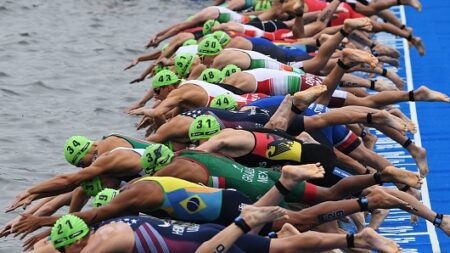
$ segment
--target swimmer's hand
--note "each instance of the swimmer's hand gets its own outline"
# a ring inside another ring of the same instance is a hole
[[[144,80],[146,76],[142,76],[141,74],[141,76],[131,81],[130,84],[131,84],[143,81]]]
[[[140,108],[146,105],[145,104],[145,103],[140,102],[142,101],[137,101],[126,108],[125,107],[124,112],[128,113],[133,110],[136,109]]]
[[[134,115],[144,115],[148,117],[154,117],[154,113],[153,115],[154,109],[148,108],[139,108],[137,109],[131,110],[129,113],[129,114]]]
[[[5,225],[0,232],[0,238],[5,237],[6,237],[10,234],[13,227],[17,224],[21,217],[22,216],[18,216],[12,220]]]
[[[157,35],[156,35],[152,37],[149,41],[145,47],[145,48],[156,47],[159,45],[159,40]]]
[[[144,115],[136,125],[137,130],[139,130],[143,128],[145,128],[152,125],[153,123],[154,125],[154,120],[151,118],[145,116]]]
[[[34,245],[35,244],[39,241],[49,236],[51,232],[51,229],[50,229],[35,235],[29,238],[24,242],[22,246],[24,251],[27,251],[31,249]],[[51,243],[48,241],[46,241],[46,243]]]
[[[32,201],[33,201],[36,196],[36,194],[32,194],[27,191],[25,191],[17,196],[15,200],[5,211],[6,213],[14,210],[22,206],[24,210]]]
[[[138,58],[137,58],[133,60],[132,63],[125,68],[123,69],[126,70],[127,70],[133,67],[139,63],[139,62]]]
[[[30,233],[42,227],[41,223],[44,218],[44,217],[35,216],[30,214],[20,214],[21,218],[14,228],[11,230],[14,234],[14,238],[22,234],[20,238],[21,240],[27,236]]]

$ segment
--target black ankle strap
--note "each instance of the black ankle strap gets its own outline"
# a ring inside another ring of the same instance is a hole
[[[337,62],[337,65],[342,68],[342,69],[347,70],[351,68],[351,66],[345,65],[341,60],[340,58]]]
[[[302,114],[303,112],[303,111],[299,109],[292,103],[291,107],[291,111],[295,113],[296,114]]]
[[[353,248],[355,247],[354,242],[354,234],[347,234],[346,237],[347,244],[347,248]]]
[[[370,49],[373,49],[377,44],[374,42],[372,42],[370,46],[369,45]]]
[[[407,185],[405,185],[405,186],[399,189],[399,190],[403,192],[407,192],[411,187]]]
[[[242,217],[238,216],[234,221],[234,224],[240,228],[243,232],[244,234],[248,233],[251,229],[250,227],[245,221]]]
[[[366,120],[367,118],[367,124],[372,124],[372,114],[374,113],[367,113]]]
[[[443,218],[443,214],[440,214],[438,213],[435,218],[433,222],[433,225],[439,228],[442,222]]]
[[[414,92],[413,90],[412,90],[408,92],[409,97],[409,101],[415,101]]]
[[[365,129],[363,128],[361,131],[360,137],[363,138],[367,136],[367,133]]]
[[[407,38],[406,37],[407,41],[411,41],[413,38],[413,34],[411,33]]]
[[[397,5],[403,5],[401,2],[401,0],[397,0]]]
[[[412,142],[410,138],[408,138],[402,145],[403,148],[407,148]]]
[[[368,211],[368,199],[365,197],[360,197],[357,199],[357,203],[359,204],[361,211]]]
[[[278,180],[275,184],[275,186],[282,195],[285,196],[291,192]]]
[[[346,37],[350,34],[346,32],[345,31],[342,27],[339,31],[343,37]]]
[[[406,25],[404,23],[400,28],[401,30],[402,28],[402,30],[406,28]]]
[[[376,80],[371,79],[370,82],[370,88],[368,89],[375,90],[375,86]]]
[[[381,179],[381,172],[377,172],[373,174],[373,177],[376,183],[380,185],[383,185],[383,183]]]
[[[385,68],[383,68],[382,73],[381,75],[385,77],[387,76],[387,69]]]

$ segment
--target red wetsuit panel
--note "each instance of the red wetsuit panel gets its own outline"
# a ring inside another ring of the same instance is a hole
[[[349,12],[345,13],[337,13],[338,17],[331,20],[331,26],[333,26],[342,25],[345,19],[350,18],[356,18],[365,17],[364,15],[357,12],[352,9],[351,6],[346,3],[343,3],[344,8]],[[328,4],[319,0],[305,0],[305,3],[308,7],[308,12],[319,11],[321,11],[326,8]]]

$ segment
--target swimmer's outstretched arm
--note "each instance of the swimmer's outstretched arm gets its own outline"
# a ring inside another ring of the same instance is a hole
[[[161,56],[161,52],[160,50],[156,50],[156,51],[140,56],[134,59],[131,64],[124,68],[124,70],[130,69],[131,68],[138,64],[140,62],[154,60]]]
[[[146,103],[154,97],[154,93],[153,89],[149,89],[146,93],[142,98],[135,102],[125,109],[125,112],[129,113],[131,111],[135,109],[137,109],[145,106]]]

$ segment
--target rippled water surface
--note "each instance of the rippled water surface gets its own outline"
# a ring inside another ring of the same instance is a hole
[[[65,162],[63,154],[63,146],[65,139],[74,134],[84,135],[96,139],[113,132],[117,132],[142,138],[143,132],[136,132],[134,126],[137,119],[123,113],[123,109],[141,96],[149,85],[149,81],[133,85],[127,84],[142,72],[147,64],[141,64],[125,72],[121,70],[135,57],[146,52],[144,46],[151,35],[168,25],[182,20],[208,4],[208,1],[171,0],[73,0],[55,1],[33,0],[10,1],[0,0],[0,193],[0,209],[4,210],[19,192],[31,185],[47,179],[57,174],[71,172],[76,170]],[[20,241],[9,238],[0,240],[0,252],[21,252]],[[18,211],[0,216],[0,227],[16,216]]]

